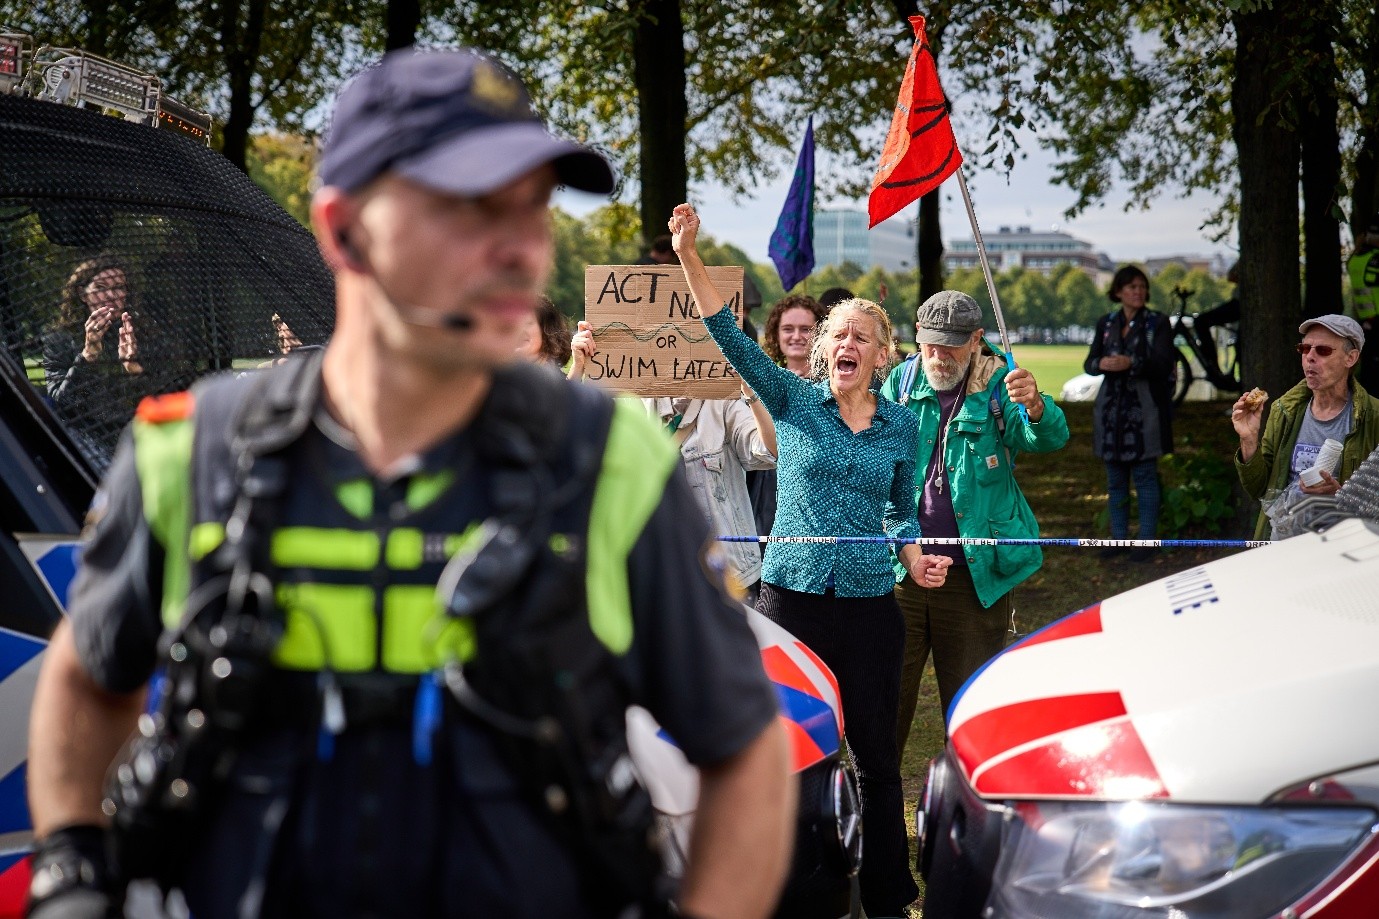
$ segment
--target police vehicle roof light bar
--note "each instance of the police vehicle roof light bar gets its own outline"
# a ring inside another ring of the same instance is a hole
[[[160,85],[157,76],[75,49],[42,47],[35,55],[29,81],[34,96],[42,100],[82,107],[120,116],[126,120],[152,126],[156,124]]]
[[[32,54],[32,38],[27,34],[0,28],[0,93],[16,93],[23,81],[27,64]]]

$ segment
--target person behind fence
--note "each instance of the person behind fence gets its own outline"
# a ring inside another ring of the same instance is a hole
[[[1354,252],[1347,261],[1347,271],[1351,288],[1354,313],[1371,344],[1364,349],[1358,371],[1358,381],[1368,389],[1379,392],[1379,343],[1379,337],[1373,336],[1379,315],[1379,210],[1370,217],[1364,232],[1358,235]]]
[[[915,492],[919,525],[926,537],[1038,539],[1039,525],[1015,478],[1014,465],[1020,452],[1045,453],[1060,449],[1070,437],[1066,417],[1050,396],[1041,394],[1034,376],[1024,367],[1009,371],[1003,355],[984,342],[980,305],[967,294],[949,290],[930,296],[916,313],[917,354],[891,371],[880,395],[908,408],[918,420]],[[953,559],[944,586],[922,590],[897,559],[895,595],[905,619],[905,653],[897,727],[898,748],[904,749],[914,716],[922,673],[932,651],[943,718],[961,686],[987,660],[1003,649],[1014,615],[1013,589],[1040,568],[1043,558],[1039,546],[953,545],[928,549]]]
[[[684,469],[697,503],[714,536],[758,536],[747,489],[747,471],[774,471],[776,464],[777,439],[774,424],[758,396],[743,382],[741,398],[713,399],[678,397],[643,398],[641,402],[646,411],[678,445]],[[755,606],[761,574],[761,548],[757,542],[722,542],[717,548],[717,556],[723,560],[735,586],[749,605]],[[589,357],[597,353],[597,340],[589,324],[582,322],[573,348]]]
[[[1332,496],[1379,443],[1379,400],[1371,396],[1356,377],[1356,369],[1367,337],[1355,319],[1337,313],[1306,320],[1299,327],[1303,380],[1272,402],[1267,423],[1262,424],[1265,402],[1244,394],[1232,407],[1231,422],[1240,440],[1234,463],[1246,493],[1262,502],[1254,533],[1255,539],[1282,538],[1301,532],[1300,523],[1290,516],[1291,509],[1306,496]],[[1341,444],[1339,457],[1304,480],[1303,473],[1317,465],[1318,457],[1328,439]]]
[[[803,379],[777,364],[739,328],[695,248],[701,221],[690,205],[677,205],[668,224],[689,286],[705,324],[733,368],[758,393],[775,423],[779,445],[780,500],[772,537],[864,537],[854,544],[829,541],[772,542],[765,553],[758,610],[784,627],[820,656],[838,678],[849,750],[859,778],[867,846],[860,875],[862,905],[869,917],[899,917],[918,894],[908,864],[898,752],[893,741],[904,629],[892,590],[894,580],[885,537],[905,539],[919,536],[913,499],[915,422],[910,413],[875,394],[887,366],[892,324],[875,303],[852,298],[835,306],[814,339],[812,380]],[[925,553],[912,543],[903,545],[898,554],[917,584],[941,587],[950,559]]]
[[[819,303],[826,310],[830,310],[834,306],[841,302],[855,298],[855,294],[849,288],[837,286],[826,289],[819,295]]]
[[[815,329],[828,311],[809,295],[789,295],[774,303],[765,321],[763,347],[766,353],[779,365],[802,377],[811,375],[810,357]],[[777,505],[778,477],[773,468],[747,472],[747,485],[757,533],[769,533],[773,527]]]
[[[634,264],[641,265],[673,265],[678,264],[678,257],[674,251],[670,236],[666,234],[660,234],[653,239],[646,254],[639,258]]]
[[[606,194],[614,186],[610,166],[598,154],[548,134],[516,75],[480,51],[403,51],[390,53],[342,88],[321,155],[311,225],[336,281],[336,327],[328,346],[252,374],[216,378],[190,392],[143,402],[92,508],[94,522],[69,608],[43,658],[30,725],[28,793],[36,836],[29,907],[33,917],[104,916],[129,876],[180,889],[197,919],[237,916],[607,917],[669,915],[667,880],[651,842],[653,813],[626,755],[625,709],[645,706],[700,772],[701,786],[677,913],[703,917],[765,917],[785,875],[794,816],[787,743],[756,644],[742,611],[704,571],[709,540],[672,447],[640,409],[520,360],[515,350],[553,267],[550,198],[557,185]],[[158,670],[151,713],[141,719],[145,688]]]
[[[566,318],[549,298],[542,296],[539,301],[536,311],[524,328],[523,340],[518,350],[520,355],[530,360],[563,369],[572,356],[571,341],[572,336]]]
[[[1108,295],[1120,308],[1099,319],[1084,366],[1087,374],[1104,375],[1093,409],[1093,453],[1106,463],[1110,534],[1113,539],[1129,538],[1129,492],[1132,479],[1137,499],[1138,539],[1149,540],[1156,538],[1161,493],[1157,458],[1172,451],[1171,393],[1175,351],[1172,326],[1167,316],[1148,308],[1149,284],[1147,276],[1137,266],[1124,265],[1115,273]],[[1137,547],[1129,552],[1131,561],[1148,562],[1155,556],[1153,548]],[[1102,550],[1103,558],[1114,558],[1126,551],[1117,547]]]
[[[72,422],[77,434],[93,447],[92,457],[99,457],[102,470],[144,389],[135,314],[135,299],[124,262],[111,255],[104,255],[78,263],[64,286],[56,325],[43,335],[43,364],[47,394],[60,413]]]

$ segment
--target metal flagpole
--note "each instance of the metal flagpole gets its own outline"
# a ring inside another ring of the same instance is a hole
[[[973,233],[980,263],[998,327],[1002,348],[1005,354],[1007,366],[1012,372],[1016,366],[999,298],[981,233],[965,179],[964,171],[960,165],[956,172],[962,196]],[[1022,418],[1028,423],[1028,414],[1025,406],[1021,403],[1019,407]]]

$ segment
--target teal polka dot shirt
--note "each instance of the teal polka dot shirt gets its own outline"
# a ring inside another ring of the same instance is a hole
[[[915,483],[917,421],[908,410],[879,396],[871,427],[854,434],[843,420],[827,381],[810,382],[775,364],[738,326],[727,308],[704,321],[728,361],[759,396],[775,422],[778,444],[778,506],[772,536],[883,536],[914,539],[921,534],[916,516]],[[873,597],[891,593],[895,581],[888,544],[882,542],[847,544],[803,543],[769,543],[763,559],[762,581],[787,589],[821,595],[831,586],[839,597]]]

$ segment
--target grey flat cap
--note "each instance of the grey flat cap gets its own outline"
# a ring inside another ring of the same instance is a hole
[[[1351,317],[1339,314],[1329,314],[1305,320],[1299,327],[1299,334],[1305,334],[1308,328],[1315,325],[1321,326],[1341,337],[1350,340],[1356,348],[1363,348],[1365,340],[1365,335],[1359,323]]]
[[[928,298],[917,310],[916,343],[955,347],[967,344],[973,333],[982,327],[982,314],[980,305],[970,296],[959,291],[943,290]]]

